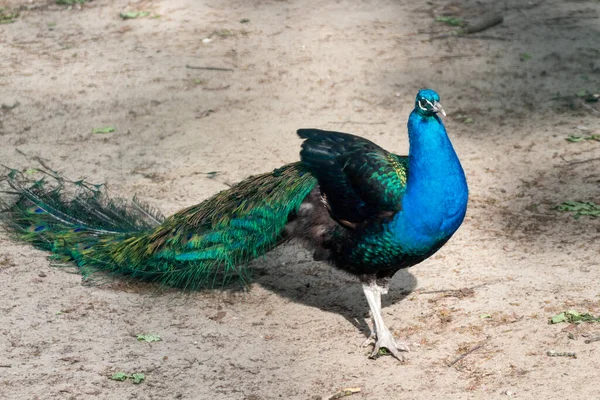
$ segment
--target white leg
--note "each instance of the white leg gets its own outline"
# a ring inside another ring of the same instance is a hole
[[[371,332],[369,336],[365,341],[362,346],[364,347],[368,346],[372,344],[375,345],[377,337],[377,325],[375,322],[375,315],[380,315],[381,311],[381,292],[377,290],[373,290],[374,287],[369,285],[363,285],[363,290],[368,303],[373,321],[373,326]]]
[[[404,359],[398,351],[409,351],[408,346],[404,343],[400,342],[396,343],[389,329],[386,327],[381,314],[381,293],[388,291],[374,283],[369,285],[365,284],[363,286],[363,290],[372,314],[374,324],[373,331],[367,342],[372,342],[375,337],[377,338],[371,357],[375,356],[379,352],[380,348],[386,348],[394,356],[401,361]]]

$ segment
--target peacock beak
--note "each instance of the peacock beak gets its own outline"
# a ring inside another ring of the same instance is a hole
[[[437,113],[441,113],[445,118],[446,114],[440,103],[436,101],[437,102],[434,102],[432,110]]]

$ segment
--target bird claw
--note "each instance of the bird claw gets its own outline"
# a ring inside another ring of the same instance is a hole
[[[363,289],[373,317],[373,330],[368,338],[363,345],[374,343],[374,349],[369,358],[376,358],[383,353],[379,351],[384,348],[396,358],[403,363],[404,357],[399,353],[402,351],[409,351],[408,345],[402,342],[396,343],[392,334],[385,325],[381,315],[381,294],[387,291],[385,287],[380,287],[375,283],[370,284],[363,284]]]
[[[373,331],[371,331],[370,336],[362,343],[361,347],[367,347],[371,345],[375,345],[377,336],[375,332]]]
[[[380,352],[381,349],[386,349],[393,356],[400,361],[404,363],[405,359],[404,356],[399,352],[406,352],[410,351],[410,350],[407,344],[403,342],[396,343],[390,331],[386,331],[381,335],[379,335],[374,347],[374,348],[369,357],[372,358],[376,358],[381,355]],[[367,340],[368,341],[373,339],[370,336]],[[374,334],[370,335],[374,337]]]

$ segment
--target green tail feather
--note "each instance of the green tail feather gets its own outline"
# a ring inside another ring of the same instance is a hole
[[[316,184],[316,179],[298,162],[265,174],[251,177],[199,204],[181,211],[166,219],[134,199],[131,203],[109,199],[100,185],[92,185],[84,181],[71,182],[50,171],[42,171],[46,177],[31,184],[13,169],[5,178],[12,189],[11,193],[18,196],[16,202],[5,206],[1,216],[8,228],[20,239],[74,262],[86,276],[97,270],[123,274],[172,286],[193,289],[224,284],[234,276],[246,280],[247,274],[246,265],[253,259],[264,254],[279,243],[284,226]]]

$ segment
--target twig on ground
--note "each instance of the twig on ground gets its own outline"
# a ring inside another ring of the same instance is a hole
[[[587,104],[583,101],[580,101],[581,106],[582,106],[591,112],[596,115],[600,115],[600,111],[599,111]]]
[[[495,26],[503,22],[503,15],[497,14],[496,15],[492,15],[484,18],[476,23],[475,23],[464,28],[460,33],[462,35],[475,33],[483,31]]]
[[[12,365],[10,364],[0,364],[0,368],[12,368]]]
[[[208,88],[210,87],[204,87],[203,90],[210,91],[219,91],[228,89],[231,86],[229,85],[223,85],[223,86]]]
[[[453,55],[445,55],[441,56],[437,55],[431,56],[418,56],[406,57],[409,59],[413,59],[411,60],[418,59],[441,59],[460,58],[464,58],[477,57],[477,55],[471,54],[455,54]]]
[[[507,41],[511,41],[509,40],[511,39],[502,37],[487,35],[463,35],[459,36],[462,38],[473,39],[490,40]]]
[[[600,336],[598,336],[588,339],[587,338],[584,342],[585,344],[589,344],[593,342],[600,341]]]
[[[49,171],[56,172],[51,168],[38,156],[34,156],[34,159],[47,170]]]
[[[485,343],[482,343],[478,345],[469,350],[461,355],[451,362],[446,365],[449,367],[451,367],[457,363],[462,360],[469,355],[479,349],[483,347]]]
[[[208,70],[214,71],[218,71],[233,72],[234,70],[230,68],[215,67],[211,67],[193,66],[188,64],[188,65],[184,66],[189,69]]]
[[[206,110],[205,110],[196,115],[195,119],[200,119],[205,117],[217,111],[212,109],[208,109]]]
[[[592,19],[597,19],[597,15],[591,14],[593,15],[567,15],[554,17],[546,19],[545,21],[556,22],[554,21],[569,20]]]
[[[577,165],[590,162],[599,161],[600,161],[600,157],[596,158],[592,158],[584,160],[576,161],[569,162],[568,165],[569,166]]]
[[[472,288],[468,288],[464,287],[466,288],[456,289],[445,289],[441,290],[425,291],[419,291],[418,294],[434,294],[445,293],[464,292],[468,292],[472,290]]]
[[[471,291],[474,289],[499,282],[500,281],[496,280],[469,287],[468,287],[457,289],[447,289],[428,291],[419,291],[418,294],[428,294],[449,293],[463,293]]]
[[[460,35],[456,32],[458,31],[453,31],[450,33],[443,34],[436,36],[431,37],[428,39],[422,41],[425,42],[430,42],[434,40],[442,39],[446,38],[459,36]]]
[[[547,351],[547,356],[552,357],[562,357],[577,358],[577,356],[575,352],[561,352],[551,351]]]
[[[326,396],[326,400],[335,400],[361,392],[361,388],[357,387],[353,387],[355,388],[346,388],[342,389],[334,394],[327,397]]]
[[[427,41],[433,41],[433,40],[457,36],[463,36],[484,31],[497,25],[503,22],[503,15],[498,14],[494,14],[483,18],[477,22],[469,25],[461,29],[456,30],[449,33],[431,37]]]
[[[19,149],[17,148],[15,148],[15,151],[20,154],[26,157],[30,157],[28,155]]]

